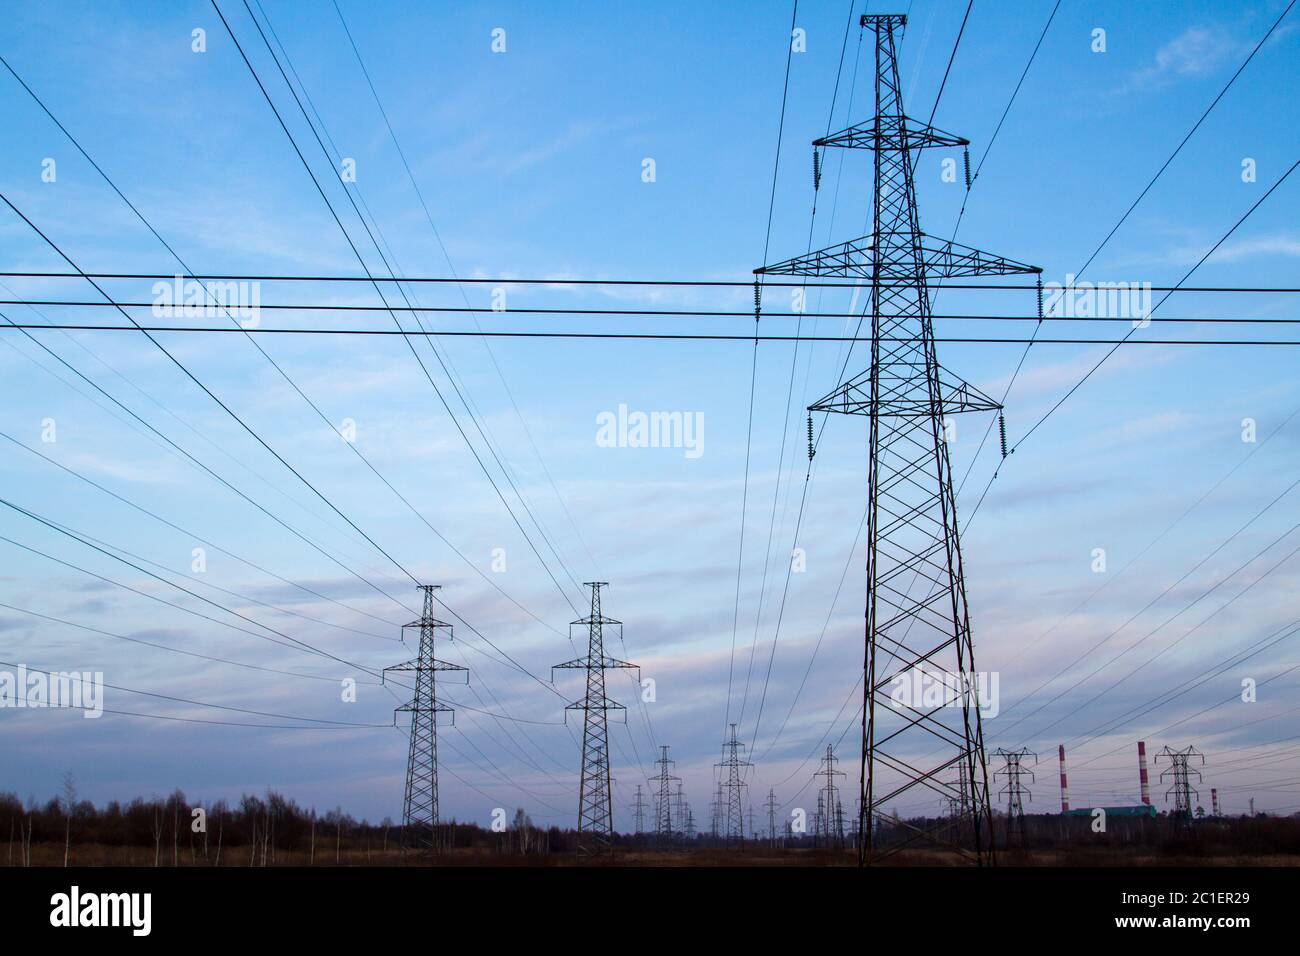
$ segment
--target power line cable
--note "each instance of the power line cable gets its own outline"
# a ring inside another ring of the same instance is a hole
[[[368,336],[411,338],[449,336],[489,336],[507,338],[542,339],[713,342],[753,342],[753,335],[687,333],[612,333],[569,331],[497,331],[457,330],[417,331],[337,327],[313,328],[260,328],[245,330],[226,327],[198,326],[120,325],[63,323],[11,323],[0,330],[54,330],[165,333],[220,334],[248,332],[255,335]],[[995,345],[1015,345],[1033,341],[1040,344],[1056,345],[1237,346],[1300,346],[1300,339],[1130,339],[1072,338],[1029,339],[1021,337],[939,336],[930,340],[937,343]],[[860,338],[852,336],[763,335],[758,340],[769,342],[858,342]],[[895,337],[881,337],[880,342],[900,342],[909,340]]]
[[[115,492],[78,471],[59,462],[37,450],[26,445],[7,433],[0,431],[0,437],[133,509],[186,536],[212,549],[311,596],[336,604],[343,609],[356,613],[354,609],[311,588],[283,577],[201,536],[174,523],[155,512]],[[322,624],[366,636],[388,641],[397,639],[312,618],[307,618]]]
[[[248,56],[239,42],[216,0],[211,2],[228,34],[312,182],[361,267],[369,276],[372,272],[323,188]],[[445,410],[529,546],[558,590],[576,614],[577,609],[568,593],[559,583],[497,484],[411,340],[404,336],[404,340]],[[259,22],[245,0],[244,5],[285,84],[308,124],[319,147],[328,160],[328,151],[286,73]],[[505,470],[440,352],[426,335],[426,341],[488,449],[513,488],[513,481]],[[344,193],[390,275],[396,280],[396,273],[391,267],[351,193],[345,189]],[[387,306],[387,301],[380,286],[376,283],[373,287]],[[394,313],[389,311],[398,330],[405,331]],[[521,503],[536,525],[536,519],[520,496]],[[397,288],[404,299],[406,295],[399,281]]]
[[[727,690],[724,721],[724,741],[726,728],[730,726],[741,589],[744,561],[745,543],[756,387],[762,288],[766,276],[759,275],[754,287],[754,318],[755,322],[751,360],[745,453],[736,578],[733,608],[733,627],[729,656]],[[772,172],[762,260],[765,264],[769,253],[789,88],[793,49],[792,35],[797,20],[798,0],[794,0],[790,28],[786,37],[786,61],[778,126],[778,132]]]
[[[753,289],[753,280],[597,279],[571,277],[538,278],[518,277],[490,277],[372,276],[261,274],[243,274],[188,273],[182,277],[199,281],[218,280],[301,283],[425,284],[467,283],[489,283],[502,286],[521,285],[540,285],[558,288],[590,286],[708,287]],[[88,272],[84,274],[73,272],[28,271],[0,271],[0,277],[47,279],[165,280],[177,278],[175,273]],[[1256,286],[1169,287],[1152,285],[1150,292],[1177,291],[1181,293],[1300,293],[1300,287]],[[763,280],[764,287],[806,288],[858,288],[862,282],[806,281],[783,281],[766,276]],[[1037,284],[999,283],[954,283],[943,285],[944,290],[1035,291]],[[905,283],[885,281],[881,288],[910,287]]]

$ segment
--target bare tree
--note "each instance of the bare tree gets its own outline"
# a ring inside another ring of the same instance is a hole
[[[163,831],[163,827],[162,806],[155,804],[154,811],[154,819],[152,828],[155,841],[155,856],[154,867],[160,866],[160,856],[161,838]]]
[[[64,773],[63,782],[63,807],[65,814],[65,842],[64,867],[69,866],[70,848],[70,837],[72,817],[77,801],[77,793],[75,777],[70,770]]]

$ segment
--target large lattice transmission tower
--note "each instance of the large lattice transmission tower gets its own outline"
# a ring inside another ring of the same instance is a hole
[[[872,234],[756,270],[759,275],[865,279],[869,285],[870,366],[809,407],[809,411],[864,416],[869,423],[867,587],[861,777],[862,807],[860,861],[865,863],[921,840],[948,845],[976,863],[992,862],[992,821],[971,634],[945,425],[955,413],[999,411],[1001,405],[939,364],[935,349],[929,282],[935,279],[1041,273],[1038,268],[926,235],[920,228],[914,179],[918,150],[934,147],[966,147],[969,141],[905,116],[895,41],[907,19],[903,15],[869,15],[860,22],[875,35],[875,115],[870,120],[813,142],[818,155],[827,148],[866,149],[874,151]],[[898,819],[888,839],[873,823],[881,808],[919,787],[941,797],[959,795],[949,781],[955,770],[969,782],[970,840],[955,843],[950,820],[924,829]],[[891,687],[915,686],[918,675],[942,682],[944,700],[915,699],[891,700]]]
[[[1166,801],[1172,796],[1174,804],[1173,817],[1183,825],[1189,825],[1194,817],[1193,795],[1199,800],[1199,792],[1192,784],[1193,776],[1198,783],[1202,778],[1200,772],[1191,766],[1194,760],[1204,765],[1204,756],[1192,745],[1178,751],[1166,745],[1155,757],[1157,765],[1163,760],[1168,760],[1169,766],[1159,774],[1162,781],[1168,779],[1172,781],[1170,788],[1166,791]]]
[[[992,754],[1003,761],[1003,767],[995,771],[995,776],[1002,776],[1006,781],[998,794],[1007,797],[1007,826],[1009,843],[1013,839],[1023,846],[1026,840],[1023,803],[1026,795],[1033,796],[1023,783],[1023,778],[1028,777],[1030,782],[1034,782],[1034,772],[1025,767],[1025,761],[1031,758],[1036,762],[1036,754],[1025,749],[1013,751],[1000,748]]]
[[[948,817],[955,821],[958,826],[964,821],[969,819],[968,807],[967,784],[966,778],[960,774],[948,784],[955,792],[945,796],[940,800]]]
[[[737,739],[737,725],[732,722],[729,726],[729,736],[723,746],[723,760],[717,766],[721,772],[723,796],[719,822],[722,836],[730,842],[734,838],[743,845],[745,828],[744,817],[744,773],[753,764],[741,755],[746,746]]]
[[[659,773],[649,781],[655,785],[655,833],[663,840],[670,840],[674,833],[674,820],[680,821],[680,814],[674,815],[672,784],[681,781],[679,777],[670,774],[669,769],[675,762],[668,757],[669,749],[668,745],[661,745],[661,757],[654,762],[659,769]]]
[[[621,622],[603,616],[601,609],[601,591],[608,582],[585,582],[591,590],[591,607],[589,615],[572,623],[572,627],[586,627],[589,650],[585,656],[557,665],[553,669],[579,669],[585,671],[586,683],[584,698],[567,706],[565,710],[581,711],[583,715],[582,763],[579,802],[578,825],[581,846],[585,849],[607,844],[613,828],[608,736],[608,712],[626,709],[606,695],[605,670],[619,668],[636,668],[636,665],[607,656],[604,651],[604,631],[606,627],[621,628]]]
[[[719,837],[722,833],[723,826],[722,822],[724,811],[725,801],[723,793],[723,784],[719,781],[715,797],[711,804],[711,809],[712,813],[711,820],[710,832],[713,837]]]
[[[845,777],[844,773],[834,769],[839,759],[834,756],[832,745],[828,744],[821,762],[821,769],[814,773],[814,777],[825,777],[825,782],[819,789],[819,805],[820,811],[818,823],[820,828],[818,836],[825,847],[842,845],[843,841],[842,810],[840,806],[839,789],[835,782],[836,777]]]
[[[674,821],[676,825],[674,832],[686,836],[686,822],[688,810],[688,804],[685,797],[683,784],[679,780],[674,795]]]
[[[440,703],[437,696],[437,675],[440,671],[468,673],[466,668],[435,659],[435,643],[439,631],[444,630],[448,641],[453,638],[451,625],[437,619],[434,612],[436,585],[421,585],[423,604],[421,617],[403,628],[417,628],[419,633],[418,653],[415,659],[383,669],[385,678],[388,672],[407,672],[415,674],[415,683],[411,702],[398,708],[397,712],[411,714],[407,770],[403,804],[402,844],[404,848],[431,852],[437,849],[439,815],[437,721],[439,713],[452,714],[451,709]]]
[[[635,834],[641,834],[644,830],[644,815],[647,805],[644,800],[642,787],[639,783],[636,788],[636,798],[631,808],[634,814]]]

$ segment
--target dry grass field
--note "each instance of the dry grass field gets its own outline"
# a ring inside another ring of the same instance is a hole
[[[214,847],[210,846],[206,860],[201,848],[181,847],[175,854],[166,846],[156,856],[153,848],[93,845],[72,846],[68,863],[74,867],[305,867],[487,866],[492,867],[854,867],[858,861],[853,850],[779,849],[750,845],[743,850],[714,848],[682,849],[619,848],[604,854],[584,855],[568,852],[523,855],[479,847],[456,848],[428,858],[394,849],[341,849],[336,856],[333,847],[319,847],[316,853],[280,849],[263,862],[260,850],[255,853],[247,846],[222,848],[219,861]],[[1300,853],[1262,854],[1223,852],[1164,852],[1140,848],[1098,847],[1057,847],[1029,850],[1002,849],[998,854],[997,865],[1015,867],[1230,867],[1251,866],[1300,867]],[[945,867],[965,865],[954,854],[927,850],[908,850],[888,858],[884,865],[910,867]],[[31,848],[31,867],[62,867],[65,859],[62,843],[34,843]],[[21,866],[21,849],[0,844],[0,865]]]

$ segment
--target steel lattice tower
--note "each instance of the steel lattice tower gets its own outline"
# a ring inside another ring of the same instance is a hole
[[[743,799],[744,782],[743,777],[744,769],[752,766],[752,763],[742,757],[741,752],[746,746],[737,740],[737,725],[733,722],[730,726],[730,738],[723,743],[723,761],[716,766],[725,772],[725,782],[721,785],[725,795],[720,808],[720,824],[723,836],[729,841],[734,836],[743,845],[744,838]]]
[[[950,794],[942,797],[942,806],[950,825],[953,842],[961,842],[966,826],[970,819],[968,808],[967,781],[965,777],[958,772],[957,778],[948,782],[948,786],[956,791],[956,795]]]
[[[1023,764],[1025,759],[1031,757],[1037,759],[1035,754],[1028,750],[1008,751],[1000,747],[993,755],[1003,760],[1003,767],[995,772],[995,776],[1000,775],[1006,777],[1006,782],[999,794],[1007,796],[1007,826],[1009,843],[1016,834],[1021,846],[1025,845],[1026,839],[1023,804],[1023,799],[1026,794],[1033,795],[1022,785],[1022,777],[1028,775],[1030,782],[1034,782],[1034,772],[1025,768]]]
[[[723,790],[723,785],[719,781],[715,798],[711,806],[712,811],[711,830],[711,835],[715,837],[721,836],[722,828],[722,820],[724,803]]]
[[[819,805],[821,812],[818,822],[820,827],[819,837],[823,839],[827,847],[843,842],[842,820],[838,790],[834,782],[835,776],[846,776],[843,772],[834,769],[838,758],[834,757],[832,745],[828,744],[825,754],[821,761],[822,769],[814,773],[814,777],[825,777],[826,781],[819,791]]]
[[[413,660],[384,669],[384,675],[391,671],[415,673],[415,685],[411,703],[397,708],[397,712],[411,714],[410,738],[403,808],[402,844],[404,848],[433,852],[438,846],[437,833],[439,809],[437,761],[437,713],[452,713],[451,709],[438,702],[436,676],[439,671],[467,672],[466,668],[437,660],[434,655],[436,635],[439,629],[445,629],[448,640],[453,639],[451,626],[437,619],[434,614],[436,585],[421,585],[423,606],[421,618],[403,627],[419,629],[418,656]]]
[[[584,848],[590,848],[590,841],[606,846],[613,831],[613,821],[608,743],[608,711],[625,709],[606,695],[605,669],[636,668],[636,665],[606,656],[604,652],[604,627],[621,627],[621,622],[604,617],[601,611],[601,590],[608,582],[585,582],[591,589],[591,609],[588,617],[572,622],[572,626],[586,626],[588,636],[588,650],[585,656],[557,665],[553,669],[581,669],[587,673],[584,698],[567,706],[566,710],[582,711],[584,727],[578,822],[579,834],[590,838],[586,841],[579,839]]]
[[[655,763],[660,769],[659,774],[651,778],[651,782],[657,784],[655,800],[655,832],[661,839],[670,840],[674,834],[673,823],[673,797],[671,787],[672,782],[680,781],[679,777],[669,774],[669,766],[676,762],[668,758],[669,746],[661,745],[661,756]]]
[[[644,830],[644,812],[647,806],[643,799],[642,786],[638,784],[636,790],[636,799],[632,807],[634,812],[635,826],[635,833],[640,835]]]
[[[769,821],[769,837],[770,845],[775,846],[776,842],[775,815],[778,805],[775,799],[774,789],[770,789],[768,798],[765,807],[768,811]]]
[[[1178,751],[1166,746],[1156,756],[1157,765],[1163,759],[1168,760],[1170,765],[1159,775],[1162,781],[1168,778],[1172,780],[1172,785],[1166,793],[1166,801],[1172,795],[1174,799],[1173,817],[1184,826],[1189,826],[1194,817],[1192,800],[1193,794],[1199,800],[1199,791],[1193,786],[1190,779],[1194,776],[1198,782],[1202,779],[1200,772],[1190,766],[1191,760],[1198,760],[1203,766],[1205,757],[1192,745]]]
[[[861,25],[875,35],[875,117],[814,142],[814,148],[871,149],[874,153],[873,231],[867,236],[756,270],[756,274],[861,279],[870,282],[871,366],[811,406],[809,410],[863,416],[869,420],[867,587],[861,777],[861,864],[921,840],[946,844],[976,863],[992,862],[992,818],[952,479],[943,422],[956,413],[1000,410],[1000,404],[939,365],[935,349],[929,284],[933,279],[1042,273],[1038,268],[925,235],[920,228],[914,180],[917,150],[932,147],[966,147],[969,141],[905,116],[896,50],[896,34],[907,21],[903,15],[863,15]],[[925,829],[899,820],[904,838],[879,847],[875,818],[883,806],[920,787],[946,798],[956,792],[946,779],[955,769],[969,784],[972,844],[952,842],[950,821]],[[939,706],[911,699],[895,706],[889,696],[896,677],[909,681],[920,667],[951,689]]]

